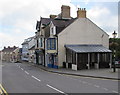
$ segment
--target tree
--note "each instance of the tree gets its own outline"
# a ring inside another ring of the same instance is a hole
[[[115,48],[116,52],[116,60],[120,60],[120,38],[117,38],[113,39],[115,38],[110,38],[109,41],[109,46],[111,51],[112,49],[112,52]]]

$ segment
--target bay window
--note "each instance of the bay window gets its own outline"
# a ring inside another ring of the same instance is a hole
[[[50,38],[48,39],[47,40],[47,50],[56,50],[56,38]]]

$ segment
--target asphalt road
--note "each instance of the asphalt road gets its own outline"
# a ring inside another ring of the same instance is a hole
[[[68,94],[68,95],[71,93],[107,93],[118,93],[118,81],[116,80],[103,79],[82,77],[78,76],[63,75],[59,74],[52,73],[45,71],[41,70],[41,69],[30,64],[16,63],[3,63],[2,68],[2,85],[6,90],[9,93],[55,93]]]

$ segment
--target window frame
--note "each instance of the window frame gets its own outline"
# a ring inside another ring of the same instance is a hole
[[[48,38],[47,41],[47,50],[56,50],[56,38]],[[48,46],[49,46],[49,47],[48,48]],[[53,46],[53,47],[52,48],[52,46]]]

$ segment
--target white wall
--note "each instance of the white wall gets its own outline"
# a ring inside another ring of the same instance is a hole
[[[88,19],[86,18],[78,18],[80,19],[76,19],[76,21],[75,21],[61,32],[58,36],[58,60],[59,66],[62,66],[62,64],[65,60],[65,50],[64,45],[67,44],[101,44],[105,47],[109,48],[109,38],[108,34],[107,34],[101,29],[96,25]]]
[[[28,42],[29,48],[29,49],[33,47],[35,44],[35,39],[33,37],[29,43]]]

